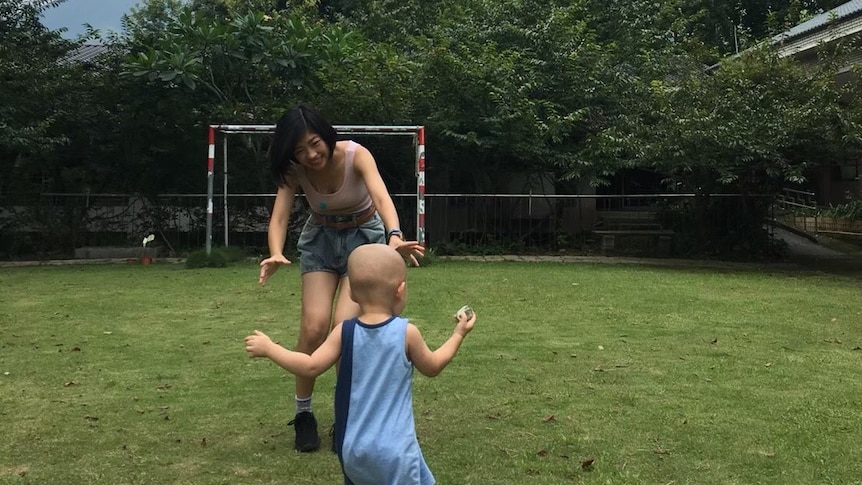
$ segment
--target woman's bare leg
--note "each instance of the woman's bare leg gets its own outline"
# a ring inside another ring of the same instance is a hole
[[[302,313],[299,337],[296,350],[310,355],[323,343],[329,332],[334,297],[338,287],[339,279],[337,274],[325,272],[310,272],[302,275]],[[296,375],[295,386],[297,414],[292,422],[295,430],[295,447],[298,451],[305,452],[317,450],[320,446],[320,439],[317,428],[317,422],[312,411],[311,398],[314,389],[315,379]]]
[[[333,327],[341,323],[345,320],[353,318],[359,315],[360,308],[358,304],[351,299],[350,294],[350,286],[348,276],[341,277],[332,321]]]
[[[313,353],[325,340],[330,330],[333,304],[339,281],[338,274],[329,272],[309,272],[302,275],[302,312],[300,332],[296,348],[297,351],[309,354]],[[296,376],[296,395],[301,398],[310,396],[313,392],[316,379]]]

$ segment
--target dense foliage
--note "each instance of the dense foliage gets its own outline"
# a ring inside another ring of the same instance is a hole
[[[16,175],[25,179],[38,176],[38,169],[27,164],[28,157],[44,156],[68,141],[68,137],[54,128],[69,109],[69,86],[77,84],[74,79],[72,66],[60,62],[67,51],[74,47],[74,43],[63,40],[59,33],[49,31],[40,24],[39,15],[43,9],[60,2],[22,2],[5,0],[0,3],[0,102],[0,193],[6,193],[16,185]]]
[[[656,3],[643,0],[289,0],[145,0],[131,11],[119,36],[103,37],[97,32],[72,42],[41,26],[39,13],[62,2],[0,0],[0,194],[63,192],[201,193],[207,123],[272,123],[282,110],[301,99],[318,105],[335,123],[424,124],[428,129],[429,185],[440,191],[521,192],[539,176],[552,180],[558,193],[608,185],[619,172],[638,169],[664,182],[653,191],[772,193],[786,185],[802,183],[811,169],[859,156],[862,115],[856,83],[837,85],[833,79],[850,44],[820,51],[821,63],[804,67],[790,59],[780,59],[765,40],[842,1],[785,0],[772,2],[683,0]],[[265,168],[266,137],[240,137],[245,151],[234,156],[233,185],[238,192],[266,192],[273,189]],[[85,64],[67,62],[65,57],[81,43],[97,40],[111,47],[106,54]]]

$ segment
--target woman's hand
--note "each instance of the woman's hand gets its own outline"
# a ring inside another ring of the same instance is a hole
[[[404,241],[397,235],[392,235],[389,240],[389,246],[395,249],[402,257],[410,262],[414,266],[420,266],[417,257],[424,257],[425,249],[418,241]]]
[[[260,264],[259,285],[265,285],[270,277],[277,271],[280,266],[291,264],[291,261],[282,255],[276,255],[263,260]]]

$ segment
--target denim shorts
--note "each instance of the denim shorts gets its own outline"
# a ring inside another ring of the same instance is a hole
[[[317,271],[332,272],[342,276],[347,274],[347,258],[354,249],[361,245],[372,243],[385,243],[385,228],[379,214],[375,213],[368,221],[356,227],[338,229],[316,223],[311,216],[306,222],[299,237],[297,248],[300,254],[300,268],[302,274]]]

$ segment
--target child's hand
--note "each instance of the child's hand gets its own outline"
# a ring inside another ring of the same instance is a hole
[[[474,310],[470,312],[461,312],[457,315],[458,321],[456,325],[455,332],[464,337],[473,329],[477,316]]]
[[[273,343],[271,339],[267,335],[262,332],[255,330],[253,335],[250,335],[245,338],[245,349],[250,355],[250,357],[266,357],[268,350]]]

